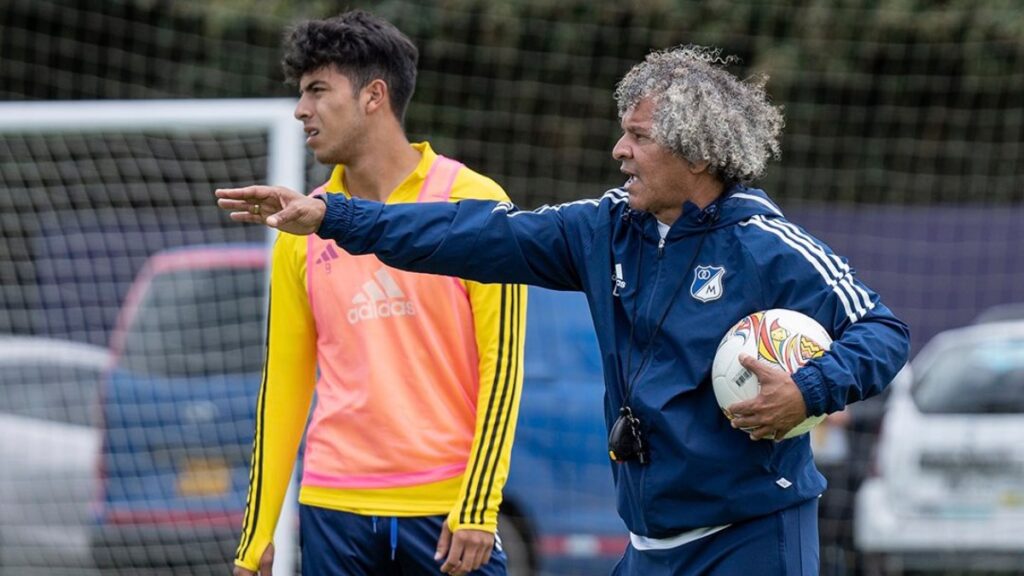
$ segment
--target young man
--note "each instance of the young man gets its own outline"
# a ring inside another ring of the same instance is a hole
[[[261,222],[280,229],[334,239],[353,254],[372,253],[397,268],[459,275],[483,281],[524,282],[587,294],[604,361],[607,421],[619,510],[632,540],[614,574],[644,575],[788,576],[818,574],[817,501],[826,484],[813,462],[808,435],[771,443],[809,416],[840,411],[848,404],[880,392],[907,360],[909,330],[856,278],[844,259],[786,219],[764,192],[744,185],[762,175],[769,158],[778,152],[783,115],[768,102],[761,83],[746,84],[724,70],[717,51],[687,46],[650,55],[627,74],[616,90],[623,134],[611,152],[629,179],[600,198],[523,212],[506,203],[472,201],[414,209],[332,197],[326,204],[277,186],[218,191],[219,203],[236,221]],[[830,351],[790,375],[747,357],[741,362],[760,379],[760,395],[731,406],[732,423],[719,411],[709,376],[718,342],[735,321],[753,312],[772,308],[791,308],[817,319],[835,339]],[[258,205],[259,217],[245,210]]]
[[[315,391],[316,401],[306,436],[300,506],[303,574],[321,575],[505,574],[505,557],[495,536],[498,508],[507,473],[520,396],[526,295],[524,286],[474,283],[449,277],[409,273],[385,266],[374,256],[351,256],[328,240],[281,233],[273,249],[266,363],[258,403],[249,492],[235,575],[270,574],[273,556],[272,537]],[[466,199],[508,200],[495,182],[433,152],[428,143],[409,144],[401,122],[415,86],[418,52],[410,40],[389,23],[359,10],[330,19],[304,22],[291,32],[283,62],[286,79],[298,84],[301,96],[295,110],[318,162],[336,166],[329,181],[315,192],[325,197],[358,198],[413,206]]]

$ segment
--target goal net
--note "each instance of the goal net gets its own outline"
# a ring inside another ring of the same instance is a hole
[[[972,323],[978,315],[1022,317],[1021,309],[1001,305],[1024,302],[1024,254],[1019,241],[1024,215],[1024,5],[1018,0],[924,2],[911,0],[650,0],[612,3],[587,0],[444,1],[354,0],[345,6],[370,8],[409,34],[421,50],[418,83],[407,117],[408,135],[498,181],[518,205],[529,208],[595,196],[623,181],[610,152],[620,132],[612,95],[616,81],[651,50],[689,43],[716,46],[742,60],[729,69],[743,77],[768,74],[767,92],[786,114],[781,156],[759,183],[790,218],[849,258],[858,273],[911,328],[914,354],[939,332]],[[133,117],[99,128],[61,120],[45,105],[18,113],[0,136],[0,333],[57,340],[36,344],[53,358],[76,359],[70,366],[52,364],[73,379],[94,349],[73,351],[71,344],[109,348],[133,280],[145,269],[153,283],[217,290],[216,255],[206,254],[212,270],[180,272],[172,247],[217,244],[245,263],[249,245],[265,240],[255,227],[233,226],[211,206],[210,191],[217,186],[266,181],[274,160],[268,124],[255,115],[240,124],[164,122],[163,104],[144,102]],[[281,35],[298,18],[333,16],[340,3],[285,0],[109,0],[6,0],[0,7],[0,101],[41,100],[278,97],[294,95],[280,80]],[[551,401],[565,410],[521,417],[511,474],[533,488],[527,500],[509,490],[506,511],[522,538],[506,538],[540,574],[606,574],[622,551],[622,526],[614,511],[600,429],[579,425],[590,390],[561,399],[544,362],[554,351],[529,338],[524,402]],[[854,500],[864,478],[872,475],[883,401],[857,403],[816,441],[817,456],[831,486],[821,507],[822,574],[865,574],[868,556],[854,544]],[[58,567],[44,552],[80,540],[48,528],[61,523],[59,503],[102,501],[97,485],[77,484],[90,494],[69,496],[36,480],[0,478],[0,498],[16,487],[40,487],[51,503],[0,508],[0,564],[21,575],[29,560]],[[170,371],[201,347],[203,374],[215,367],[234,371],[235,348],[216,358],[208,341],[229,339],[201,321],[240,326],[242,320],[212,315],[208,302],[185,313],[135,320],[146,332],[163,333],[167,321],[189,337],[157,342],[167,356],[146,360],[152,370]],[[993,517],[1019,518],[1024,510],[1024,484],[1002,477],[1000,490],[988,490],[985,469],[966,457],[940,473],[951,494],[994,494],[988,504]],[[216,492],[223,467],[212,455],[168,449],[153,456],[168,486],[197,494]],[[57,463],[70,467],[71,455],[83,455],[87,481],[102,475],[85,455],[100,449],[59,440],[49,449],[13,442],[1,462]],[[163,421],[159,406],[180,404],[184,399],[151,395],[134,401],[147,409],[145,421],[124,426],[158,433],[169,444],[182,429]],[[141,532],[111,548],[158,564],[179,553],[171,546],[149,546]],[[28,383],[11,383],[5,401],[35,411]],[[190,290],[175,288],[156,297],[167,310],[185,310]],[[187,411],[196,422],[229,409],[209,397]],[[240,446],[249,421],[206,428]],[[152,348],[145,338],[122,337],[121,357]],[[227,285],[242,285],[254,271],[241,264],[225,273]],[[923,553],[959,555],[956,548],[926,540]],[[957,529],[972,535],[987,530],[968,518]],[[30,526],[53,538],[45,545],[28,540]],[[953,500],[934,514],[964,515]],[[37,371],[24,382],[65,380]],[[151,489],[139,463],[136,489]],[[94,523],[109,507],[83,512]],[[222,118],[253,108],[229,105]],[[578,449],[571,454],[543,450],[554,445]],[[199,530],[178,515],[180,531]],[[132,453],[136,436],[128,434],[123,449]],[[257,341],[239,337],[233,346],[255,346]]]
[[[213,189],[271,182],[301,190],[306,187],[306,157],[301,126],[293,119],[291,99],[0,103],[0,291],[0,431],[4,467],[0,471],[0,574],[79,573],[82,566],[126,575],[180,565],[227,574],[242,524],[264,338],[268,235],[266,228],[233,224],[215,205]],[[282,566],[295,558],[288,543],[294,522],[285,521]]]

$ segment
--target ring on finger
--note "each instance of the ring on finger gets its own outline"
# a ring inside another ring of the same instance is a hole
[[[261,211],[261,207],[260,204],[253,204],[249,206],[249,212],[253,215],[260,215]]]

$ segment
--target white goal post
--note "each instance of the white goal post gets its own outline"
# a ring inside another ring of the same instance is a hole
[[[41,133],[72,130],[77,131],[112,130],[121,131],[211,129],[237,129],[250,130],[264,128],[269,132],[270,159],[267,182],[301,191],[305,185],[304,162],[304,136],[300,125],[293,116],[294,100],[274,99],[163,100],[28,102],[0,103],[0,132]]]
[[[301,124],[293,118],[294,99],[275,99],[151,100],[109,101],[49,101],[0,103],[0,139],[13,137],[30,139],[19,150],[32,149],[33,138],[55,138],[59,143],[62,133],[74,134],[78,141],[88,140],[97,134],[131,135],[149,132],[179,136],[194,132],[206,134],[259,132],[265,136],[266,174],[253,175],[253,180],[302,191],[306,188],[307,156]],[[296,479],[294,473],[275,536],[275,574],[292,574],[295,570],[297,542],[297,500]],[[30,155],[20,159],[8,154],[17,144],[0,145],[0,167],[15,175],[9,181],[19,181],[28,173],[42,173],[50,168],[30,168],[34,161]],[[10,243],[27,242],[29,231],[20,236],[10,230],[0,232],[0,243]],[[7,185],[9,179],[0,179],[0,196],[19,194],[18,186]],[[0,331],[36,335],[31,329],[21,329],[13,322],[0,326]],[[0,310],[10,317],[23,317],[35,311]],[[66,162],[47,151],[40,154],[39,158],[52,160],[55,165]],[[35,184],[25,186],[31,190],[46,188],[45,179],[38,177]],[[210,212],[217,212],[212,187],[208,191]],[[96,204],[102,208],[116,207],[108,198]],[[277,233],[271,230],[265,235],[268,248]],[[201,202],[192,197],[193,211],[203,210]],[[24,226],[34,232],[45,227],[42,223]],[[29,293],[33,288],[27,284],[12,287]],[[260,160],[252,165],[263,166],[264,149],[260,147]],[[117,162],[117,155],[103,160],[109,164]],[[93,339],[95,345],[106,336],[105,332]],[[11,251],[0,244],[0,255]],[[223,217],[204,214],[203,219]],[[102,189],[102,184],[94,184],[95,189]],[[248,231],[249,237],[259,233]]]

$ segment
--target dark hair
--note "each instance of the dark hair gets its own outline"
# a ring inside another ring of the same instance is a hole
[[[379,77],[388,85],[391,106],[397,118],[401,121],[415,88],[418,51],[413,42],[392,24],[363,10],[353,10],[328,19],[303,21],[290,30],[287,34],[282,65],[286,81],[296,85],[303,75],[331,65],[349,78],[357,92]]]

